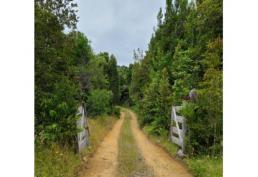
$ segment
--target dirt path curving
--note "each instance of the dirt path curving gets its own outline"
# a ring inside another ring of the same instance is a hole
[[[173,159],[161,148],[149,141],[147,137],[145,135],[138,127],[136,116],[133,112],[128,109],[127,109],[129,112],[131,116],[131,123],[132,131],[142,155],[144,158],[146,163],[154,169],[154,173],[156,177],[192,177],[192,176],[183,166]]]
[[[114,177],[116,172],[117,165],[118,145],[117,141],[120,133],[121,125],[123,124],[124,118],[124,114],[122,111],[121,116],[121,118],[117,121],[113,128],[107,135],[104,139],[103,141],[98,148],[93,157],[88,160],[86,167],[87,169],[83,171],[83,177]]]

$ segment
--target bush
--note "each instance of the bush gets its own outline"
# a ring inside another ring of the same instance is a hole
[[[211,107],[207,106],[209,103],[206,102],[206,96],[199,92],[198,99],[196,103],[189,102],[183,104],[183,109],[179,112],[187,118],[187,125],[188,129],[185,140],[186,144],[186,152],[191,155],[196,155],[209,154],[213,156],[216,155],[222,155],[222,144],[221,146],[222,138],[222,114],[214,114],[211,116],[212,110],[211,112]]]
[[[113,110],[113,114],[114,116],[119,118],[120,116],[120,108],[118,107],[114,107]]]
[[[199,156],[198,156],[194,158],[186,158],[185,161],[190,170],[193,174],[196,177],[222,177],[223,175],[223,165],[222,158],[220,157]]]
[[[107,114],[112,112],[112,92],[104,89],[98,89],[90,91],[87,102],[87,108],[89,115],[94,117],[100,115]]]
[[[56,142],[60,144],[65,144],[74,145],[74,141],[76,136],[78,132],[76,125],[76,121],[77,119],[76,114],[78,103],[75,96],[79,95],[78,89],[77,85],[70,80],[66,77],[62,77],[59,81],[54,84],[52,93],[40,93],[41,95],[36,98],[37,105],[35,108],[35,128],[36,140],[45,143]]]

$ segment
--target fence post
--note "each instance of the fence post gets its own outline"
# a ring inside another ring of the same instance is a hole
[[[185,118],[182,116],[177,115],[177,111],[178,111],[183,107],[181,106],[172,106],[171,113],[171,119],[170,134],[172,142],[176,144],[181,148],[184,153],[185,148],[185,144],[184,141],[186,130],[186,125]],[[179,126],[180,125],[182,126]]]
[[[77,115],[80,116],[78,120],[77,121],[77,128],[81,130],[77,135],[77,139],[78,149],[79,152],[89,144],[89,135],[88,124],[86,110],[84,105],[83,104],[79,106]]]

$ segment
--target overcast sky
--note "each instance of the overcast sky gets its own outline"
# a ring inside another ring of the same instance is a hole
[[[79,13],[78,11],[79,21],[78,30],[84,33],[90,39],[94,52],[106,51],[115,55],[119,65],[128,65],[133,62],[133,50],[139,48],[145,51],[147,49],[149,41],[153,32],[153,28],[157,23],[156,17],[160,7],[164,8],[165,4],[165,0],[77,0]]]

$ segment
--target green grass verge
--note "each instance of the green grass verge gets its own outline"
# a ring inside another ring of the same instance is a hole
[[[55,144],[54,144],[50,146],[49,147],[37,145],[35,149],[35,176],[38,177],[76,177],[77,175],[77,171],[79,167],[80,163],[80,158],[78,154],[74,153],[71,149],[63,147],[61,147]]]
[[[188,158],[184,159],[184,160],[191,171],[195,177],[222,177],[223,175],[223,161],[221,157],[220,158],[203,156],[198,156],[200,157],[192,158]]]
[[[39,144],[35,145],[35,177],[77,177],[79,172],[83,165],[83,160],[87,159],[97,148],[105,136],[110,130],[113,126],[117,119],[117,118],[109,116],[103,116],[101,117],[97,117],[93,119],[89,119],[90,137],[90,146],[86,148],[80,155],[75,153],[71,149],[64,147],[59,146],[55,144],[48,146],[39,145]]]
[[[126,112],[124,122],[121,128],[121,131],[120,136],[118,142],[118,149],[119,147],[118,156],[118,167],[116,177],[126,177],[139,176],[152,177],[153,175],[153,170],[145,164],[143,157],[142,157],[138,148],[131,129],[130,116],[128,112]]]

